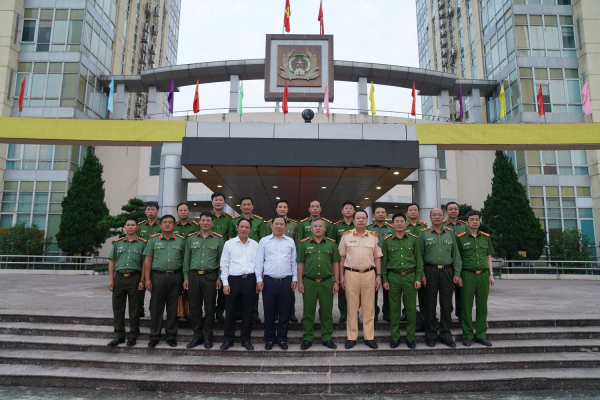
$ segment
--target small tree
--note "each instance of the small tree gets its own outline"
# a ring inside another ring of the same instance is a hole
[[[44,238],[45,232],[39,229],[35,223],[31,223],[31,227],[26,227],[25,222],[20,222],[10,228],[0,230],[0,254],[7,255],[43,255],[51,241],[49,237]]]
[[[496,151],[496,156],[493,166],[492,192],[486,199],[482,213],[483,221],[490,227],[492,240],[497,255],[502,258],[509,259],[522,259],[518,252],[526,251],[526,259],[538,259],[543,253],[546,242],[546,235],[541,226],[539,219],[534,215],[524,186],[518,182],[517,174],[507,155],[502,151]]]
[[[110,231],[108,227],[99,224],[109,213],[104,200],[105,194],[102,176],[103,168],[98,158],[92,153],[92,149],[88,146],[86,157],[81,168],[74,173],[73,180],[66,197],[62,200],[62,208],[63,212],[56,239],[61,250],[70,254],[97,255],[98,250],[110,235]]]
[[[108,227],[110,231],[110,237],[116,236],[123,237],[124,235],[123,228],[126,218],[130,217],[134,217],[138,219],[138,223],[146,218],[145,211],[145,202],[137,198],[131,198],[126,205],[121,206],[122,213],[112,216],[111,215],[107,216],[101,221],[101,225]]]
[[[594,244],[589,237],[576,228],[572,228],[561,232],[554,235],[550,238],[548,259],[563,261],[589,261],[593,260],[593,252]]]

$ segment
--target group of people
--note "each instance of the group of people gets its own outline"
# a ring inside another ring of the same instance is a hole
[[[442,209],[434,208],[430,213],[431,227],[419,219],[419,205],[409,204],[406,214],[395,212],[390,223],[385,222],[389,213],[383,205],[373,205],[374,223],[369,223],[368,213],[347,200],[342,206],[342,220],[333,223],[321,216],[321,204],[317,199],[309,203],[309,217],[299,222],[288,218],[289,204],[284,200],[277,201],[275,218],[265,221],[253,213],[254,204],[250,197],[241,198],[239,216],[224,213],[225,195],[216,191],[211,197],[213,212],[202,212],[198,222],[190,220],[190,207],[184,202],[177,207],[177,217],[165,215],[157,219],[159,206],[155,201],[146,203],[147,220],[139,222],[133,217],[127,218],[124,227],[125,236],[115,241],[109,255],[109,288],[112,292],[115,338],[107,345],[116,346],[127,341],[127,346],[135,346],[139,333],[139,318],[144,315],[144,292],[151,292],[149,311],[151,318],[149,347],[155,347],[161,338],[165,308],[167,317],[164,338],[168,346],[175,347],[178,327],[177,303],[182,291],[187,293],[194,337],[186,346],[212,348],[215,320],[224,320],[224,342],[219,349],[225,350],[234,345],[236,319],[241,319],[240,344],[248,350],[254,349],[251,339],[253,323],[261,321],[258,315],[259,294],[263,297],[265,350],[270,350],[276,345],[286,351],[289,322],[298,322],[295,313],[295,289],[302,293],[303,350],[311,348],[314,338],[314,323],[318,303],[322,345],[334,350],[337,346],[332,340],[334,296],[338,295],[339,323],[346,323],[347,337],[345,349],[354,348],[358,339],[358,313],[361,308],[364,343],[371,349],[379,348],[373,334],[381,310],[384,320],[390,322],[391,348],[400,346],[400,321],[406,320],[405,342],[408,348],[415,348],[417,305],[425,320],[426,345],[433,348],[438,340],[449,347],[456,347],[450,328],[454,291],[456,316],[461,320],[463,345],[470,346],[473,341],[488,346],[492,343],[486,339],[488,288],[494,285],[491,257],[494,251],[489,235],[479,230],[480,215],[473,211],[466,214],[466,222],[458,220],[459,208],[456,202],[446,204],[447,220]],[[130,330],[125,332],[125,310],[129,301]],[[383,286],[383,305],[378,307],[378,290]],[[476,326],[473,330],[472,312],[474,300],[476,304]],[[438,303],[440,311],[439,324],[437,317]]]

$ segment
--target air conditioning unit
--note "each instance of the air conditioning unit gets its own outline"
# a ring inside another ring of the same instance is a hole
[[[442,9],[440,10],[439,10],[438,14],[439,18],[444,18],[445,14],[443,9]]]
[[[138,70],[140,74],[141,72],[145,71],[146,68],[145,65],[141,64],[138,66]]]
[[[156,53],[156,47],[155,45],[151,45],[150,48],[150,54],[155,55]]]
[[[440,31],[440,36],[441,38],[446,37],[447,33],[446,29],[443,29],[443,27]]]
[[[137,97],[135,102],[136,106],[142,106],[143,102],[143,99],[141,97]]]
[[[151,64],[155,64],[155,56],[153,55],[152,54],[149,58],[149,63]]]
[[[442,59],[442,64],[443,66],[447,66],[448,64],[448,58],[444,57]]]
[[[442,46],[443,47],[447,47],[448,42],[446,38],[442,38],[440,42]]]
[[[145,64],[147,61],[147,57],[146,53],[140,53],[140,58],[139,60],[141,64]]]
[[[153,13],[154,17],[159,17],[160,13],[159,11],[159,7],[156,7],[156,5],[153,9]]]
[[[146,44],[142,44],[141,46],[141,50],[144,54],[145,53],[148,51],[148,45]]]
[[[136,119],[140,119],[142,116],[142,110],[140,108],[136,108],[134,111],[134,116]]]
[[[438,7],[439,9],[443,9],[445,6],[445,1],[443,0],[439,0],[438,3]]]
[[[148,43],[149,41],[149,37],[148,33],[143,33],[141,38],[141,42],[144,43]]]
[[[144,7],[144,10],[146,14],[150,14],[151,12],[152,7],[150,3],[146,3]]]
[[[149,32],[149,25],[148,23],[144,23],[143,28],[143,32]]]
[[[454,48],[452,48],[451,51],[451,56],[454,57],[457,55],[457,50]]]
[[[138,96],[138,98],[143,99],[141,100],[145,102],[146,100],[146,94],[144,93],[139,93]]]
[[[448,12],[447,12],[449,17],[453,16],[454,15],[454,11],[453,7],[449,6],[451,7],[448,7]]]
[[[152,35],[156,36],[157,34],[158,36],[158,29],[156,25],[152,25],[151,31]]]
[[[439,19],[439,26],[440,28],[444,28],[445,26],[445,19]]]
[[[442,48],[442,49],[441,53],[443,57],[447,57],[448,51],[446,48]]]

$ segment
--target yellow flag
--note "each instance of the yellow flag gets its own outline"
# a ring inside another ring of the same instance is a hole
[[[499,117],[500,119],[504,117],[506,117],[506,111],[505,94],[503,86],[503,82],[501,88],[501,89],[499,97],[500,105],[500,113]]]
[[[375,115],[376,114],[376,110],[374,94],[375,91],[374,86],[372,81],[371,83],[371,87],[370,91],[369,98],[371,104],[370,108],[372,113],[372,115]]]

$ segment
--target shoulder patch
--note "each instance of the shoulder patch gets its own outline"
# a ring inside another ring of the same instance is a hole
[[[426,231],[430,228],[424,228],[420,230],[421,232]]]
[[[308,220],[310,218],[308,217],[306,218],[301,220],[300,222],[304,222]]]
[[[424,224],[426,226],[427,226],[429,225],[425,222],[420,220],[419,223]]]
[[[232,216],[232,219],[240,218],[242,216],[240,215],[236,216]]]
[[[378,234],[374,232],[370,231],[368,231],[370,235],[377,237],[378,237]]]
[[[196,221],[191,221],[192,224],[199,225]]]
[[[269,221],[265,221],[267,222],[271,222],[274,220],[272,219],[267,220]]]
[[[299,242],[304,242],[311,239],[309,238],[311,237],[307,237],[303,239]]]
[[[466,235],[466,232],[463,232],[459,234],[456,236],[459,237]]]
[[[345,232],[341,235],[346,235],[353,232],[351,231],[353,230],[349,230]]]
[[[336,241],[335,240],[328,237],[326,237],[326,239],[334,242],[335,244]]]
[[[393,228],[393,225],[389,223],[386,222],[386,225]]]
[[[407,234],[416,238],[419,238],[417,236],[411,233],[409,233]]]
[[[113,243],[113,244],[119,241],[124,241],[125,237],[117,239],[111,242]]]
[[[323,220],[331,224],[331,221],[325,218],[322,218]]]
[[[466,224],[466,222],[462,220],[458,220],[458,224]]]
[[[481,234],[488,237],[491,236],[489,234],[484,232],[480,231]]]
[[[199,234],[199,232],[193,232],[195,233],[191,233],[186,236],[188,237],[193,236]]]
[[[389,234],[382,239],[385,240],[393,236],[393,234]]]
[[[137,224],[140,225],[145,224],[148,222],[145,220],[141,221]]]
[[[147,243],[147,240],[142,238],[137,237],[140,239],[138,240],[140,240],[146,243]]]
[[[234,218],[232,217],[234,216],[229,213],[226,212],[224,213],[223,214],[227,215],[232,218]]]
[[[160,235],[160,233],[156,233],[156,234],[149,236],[152,238]]]
[[[342,220],[340,220],[334,223],[332,224],[334,225],[338,224],[342,222]]]
[[[288,217],[288,221],[290,221],[296,223],[297,221],[293,219],[289,218]]]
[[[177,234],[174,235],[177,236],[181,238],[181,239],[185,239],[185,237],[181,235]]]
[[[444,227],[444,229],[449,231],[453,232],[453,229],[452,228]]]
[[[223,236],[220,234],[216,232],[212,232],[213,234],[217,236],[222,238]]]
[[[262,220],[264,219],[260,216],[256,215],[253,216],[261,220]]]

